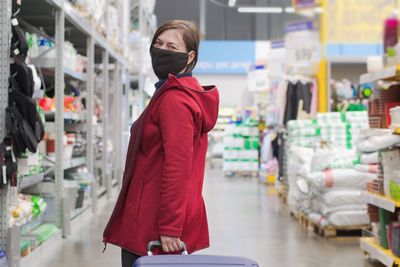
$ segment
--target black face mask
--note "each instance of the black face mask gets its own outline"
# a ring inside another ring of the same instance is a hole
[[[182,71],[187,65],[188,59],[188,53],[178,52],[162,49],[152,46],[150,50],[152,61],[152,66],[155,74],[160,80],[168,78],[168,74],[176,75]]]

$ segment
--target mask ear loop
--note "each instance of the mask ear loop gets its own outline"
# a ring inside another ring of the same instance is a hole
[[[187,64],[186,69],[190,66],[192,67],[192,66],[194,62],[194,58],[191,63]],[[188,58],[189,56],[189,54],[195,51],[193,50],[192,50],[186,54],[188,54]]]

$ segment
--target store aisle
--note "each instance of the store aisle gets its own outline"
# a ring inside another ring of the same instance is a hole
[[[326,267],[351,266],[382,266],[378,264],[372,265],[366,261],[357,241],[351,242],[344,242],[326,241],[311,233],[303,232],[299,229],[297,221],[290,217],[288,209],[281,201],[273,187],[267,187],[260,185],[256,179],[222,177],[220,170],[208,171],[208,178],[205,187],[205,195],[212,241],[211,247],[201,253],[214,254],[239,255],[255,259],[263,267],[277,266],[282,267],[317,267],[322,266]]]
[[[220,170],[208,170],[206,175],[205,192],[205,197],[208,213],[212,246],[200,252],[204,254],[241,255],[255,259],[263,267],[289,267],[293,266],[302,267],[323,266],[327,267],[350,266],[381,266],[369,264],[360,250],[357,242],[345,243],[329,242],[300,231],[297,222],[288,215],[287,207],[283,205],[273,189],[258,184],[257,179],[245,178],[224,178]],[[120,266],[120,250],[112,245],[108,246],[106,252],[102,254],[103,246],[101,242],[102,231],[114,204],[106,204],[104,200],[97,216],[92,216],[90,211],[76,222],[71,236],[52,248],[52,250],[42,255],[43,261],[37,266],[78,267],[94,266],[101,267]]]

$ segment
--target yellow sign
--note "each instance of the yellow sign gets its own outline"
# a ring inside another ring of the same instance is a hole
[[[395,0],[326,0],[326,7],[325,11],[326,19],[326,43],[383,43],[383,36],[384,20],[392,15],[395,9]]]

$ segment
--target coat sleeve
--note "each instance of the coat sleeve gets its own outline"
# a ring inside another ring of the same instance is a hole
[[[166,95],[161,102],[158,116],[163,148],[163,153],[164,159],[161,179],[160,198],[160,207],[158,213],[158,220],[159,234],[168,236],[181,237],[185,220],[187,189],[192,167],[194,130],[194,118],[189,101],[183,92],[175,91]]]

